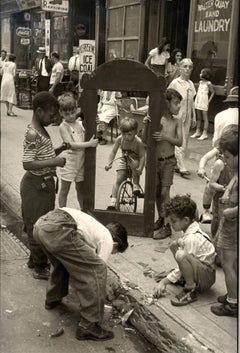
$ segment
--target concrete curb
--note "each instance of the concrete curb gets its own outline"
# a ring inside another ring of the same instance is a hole
[[[138,291],[130,289],[124,289],[121,278],[112,267],[108,265],[109,270],[108,273],[107,296],[110,300],[118,299],[118,297],[124,293],[125,303],[125,310],[131,308],[133,309],[133,313],[129,319],[129,321],[148,341],[155,345],[157,349],[164,353],[170,353],[168,352],[176,353],[191,352],[169,328],[165,327],[164,320],[162,324],[157,317],[148,309],[146,305],[142,304],[140,298],[142,294]],[[15,226],[14,232],[18,238],[27,238],[21,235],[23,223],[21,213],[21,209],[20,192],[9,184],[3,178],[1,181],[1,202],[10,214],[17,218],[17,230]],[[122,308],[121,313],[123,314]],[[24,243],[26,245],[25,240]]]

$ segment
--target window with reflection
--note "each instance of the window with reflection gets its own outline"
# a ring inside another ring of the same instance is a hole
[[[212,77],[212,83],[218,85],[224,85],[225,81],[227,64],[228,46],[231,24],[232,0],[228,1],[197,0],[196,4],[193,28],[193,40],[191,57],[194,63],[194,67],[191,79],[195,82],[199,82],[199,75],[202,68],[207,68],[211,69]]]

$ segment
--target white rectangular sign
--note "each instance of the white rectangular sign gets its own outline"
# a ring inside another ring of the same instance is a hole
[[[42,10],[44,10],[50,12],[57,12],[68,13],[69,9],[69,0],[42,0]]]
[[[95,69],[95,40],[86,40],[82,39],[84,40],[79,40],[79,53],[80,67],[79,71],[80,75],[80,79],[84,73],[91,74]]]

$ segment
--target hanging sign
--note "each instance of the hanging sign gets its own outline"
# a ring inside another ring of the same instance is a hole
[[[50,12],[57,12],[68,13],[69,11],[69,0],[42,0],[42,7],[41,5],[42,10],[44,10]]]
[[[31,36],[31,28],[27,27],[18,27],[16,30],[16,34],[17,36],[27,38]]]

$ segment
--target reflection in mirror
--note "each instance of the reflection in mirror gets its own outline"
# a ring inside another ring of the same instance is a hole
[[[143,126],[143,118],[147,115],[148,109],[146,98],[126,97],[123,93],[121,99],[118,99],[118,113],[115,122],[115,126],[109,124],[107,131],[107,143],[103,145],[98,145],[96,156],[96,179],[95,202],[95,209],[107,210],[105,209],[121,211],[119,212],[143,213],[144,203],[145,168],[144,166],[139,182],[140,189],[136,190],[133,181],[136,177],[132,171],[132,166],[133,160],[130,151],[121,151],[123,146],[128,150],[129,142],[120,143],[122,135],[119,129],[120,125],[124,136],[124,133],[122,129],[124,124],[133,123],[132,119],[137,122],[137,140],[141,137]],[[112,164],[109,165],[109,157],[112,152],[116,140],[119,135],[119,147],[115,156]],[[142,145],[143,155],[145,155],[145,149]],[[111,198],[114,193],[115,197]],[[117,179],[118,183],[116,184]]]

